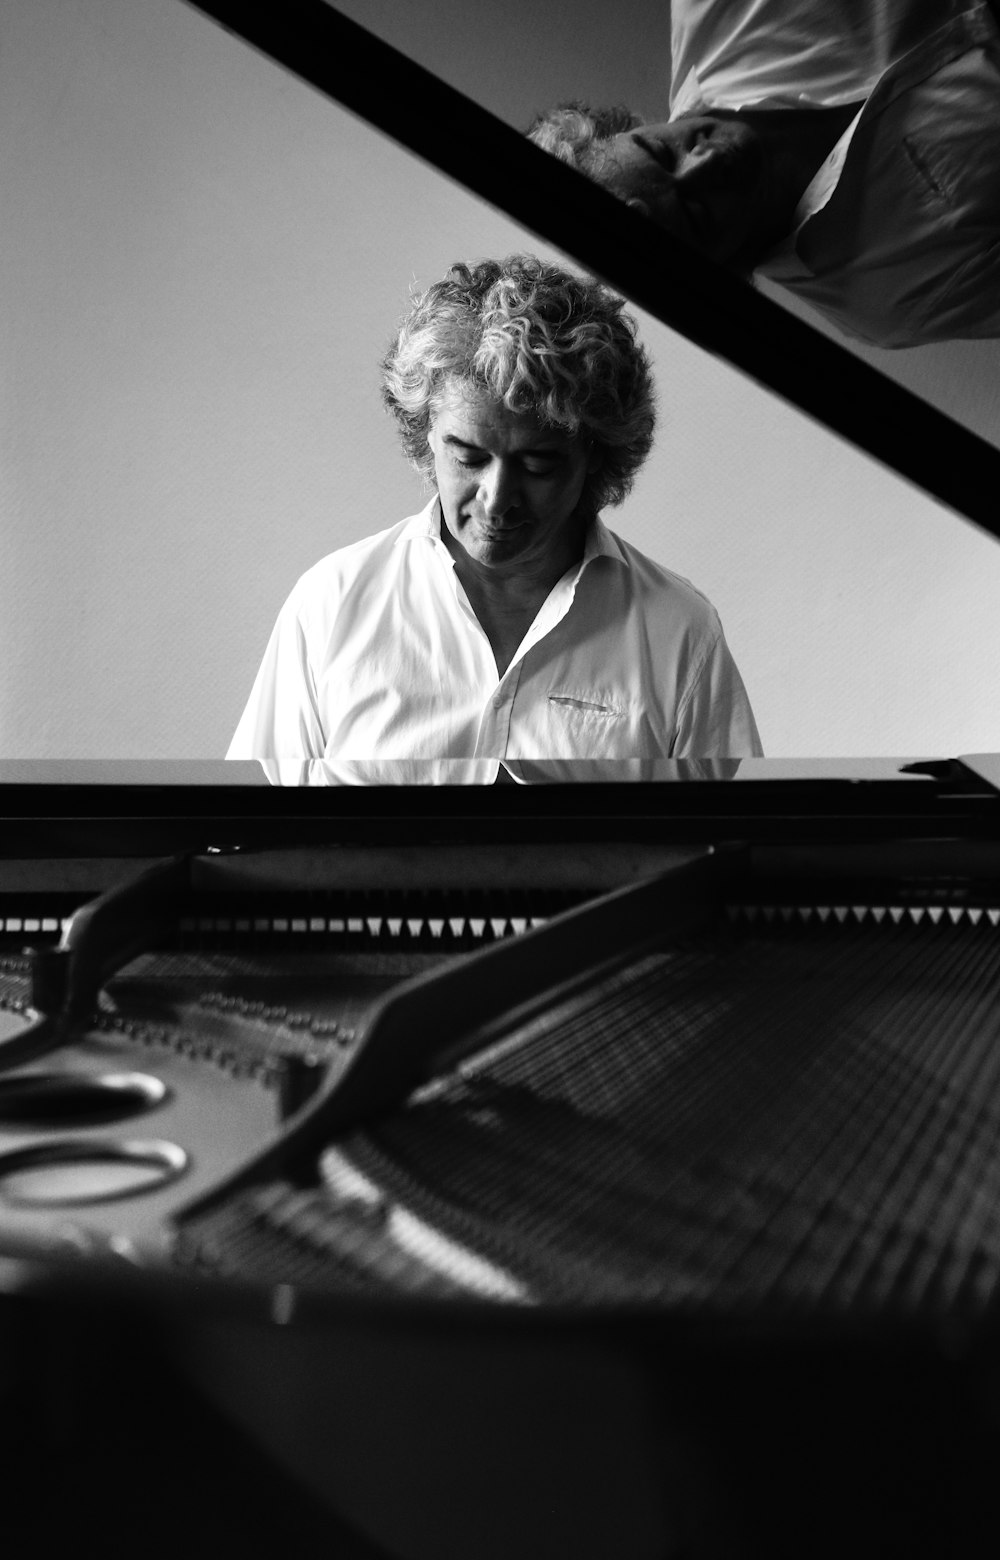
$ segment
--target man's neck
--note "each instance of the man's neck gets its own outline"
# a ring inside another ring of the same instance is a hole
[[[753,126],[762,139],[769,172],[768,193],[759,229],[759,256],[792,231],[796,209],[805,191],[820,167],[863,105],[858,102],[831,108],[764,110],[741,110],[739,116]]]
[[[493,610],[505,613],[523,612],[533,606],[537,609],[569,568],[582,560],[591,523],[588,517],[580,516],[577,524],[561,538],[558,544],[539,557],[528,556],[496,564],[483,562],[471,556],[451,534],[438,507],[438,520],[441,538],[453,559],[457,575],[470,599],[481,600]]]
[[[582,561],[588,525],[582,522],[577,541],[536,565],[495,568],[470,558],[442,522],[441,536],[453,559],[457,576],[465,591],[474,612],[492,647],[500,676],[506,671],[522,639],[554,587],[570,567]]]

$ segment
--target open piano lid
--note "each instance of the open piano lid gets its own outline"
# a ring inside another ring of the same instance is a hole
[[[321,0],[289,0],[286,4],[248,7],[237,0],[187,0],[192,5],[524,226],[569,254],[673,330],[747,374],[994,535],[1000,537],[1000,514],[995,497],[1000,476],[1000,451],[869,366],[709,260],[696,254],[576,172],[537,148],[507,124]]]
[[[282,6],[245,8],[238,0],[190,0],[196,8],[579,262],[674,330],[766,387],[993,535],[1000,538],[1000,451],[722,269],[696,254],[580,175],[528,142],[525,136],[321,0],[293,0]],[[545,799],[493,793],[485,808],[481,799],[460,800],[453,788],[463,783],[477,787],[497,777],[487,770],[413,766],[411,799],[339,797],[300,803],[304,808],[356,817],[398,811],[408,816],[458,816],[602,815],[616,810],[614,786],[627,781],[688,781],[683,798],[649,804],[653,813],[725,815],[732,811],[767,811],[766,785],[781,785],[770,797],[777,815],[868,810],[887,818],[895,805],[910,816],[921,809],[907,783],[918,773],[953,800],[957,789],[982,798],[997,781],[998,763],[988,756],[947,764],[940,755],[917,754],[909,767],[887,761],[745,761],[741,764],[525,765],[512,778],[556,788]],[[372,765],[367,781],[376,788],[402,785],[400,772]],[[297,782],[330,788],[338,779],[315,768]],[[882,799],[859,804],[858,783],[869,782]],[[738,800],[722,800],[720,785],[739,779]],[[428,786],[445,786],[452,795],[435,799],[419,792]],[[572,798],[569,786],[588,781],[587,797]],[[832,796],[819,800],[823,780],[833,784]],[[287,770],[270,778],[295,783]],[[894,781],[900,800],[889,801]]]

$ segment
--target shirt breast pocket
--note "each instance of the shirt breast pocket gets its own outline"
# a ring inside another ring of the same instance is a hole
[[[947,207],[954,205],[956,172],[951,159],[924,137],[918,137],[911,133],[901,136],[900,144],[902,173],[915,197],[930,206],[937,205]]]
[[[599,693],[576,693],[550,692],[547,697],[547,723],[552,740],[551,756],[572,757],[634,757],[634,737],[631,711],[622,703]]]

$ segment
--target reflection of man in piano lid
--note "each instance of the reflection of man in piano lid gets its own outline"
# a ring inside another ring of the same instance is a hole
[[[1000,336],[1000,30],[987,0],[673,0],[671,117],[648,125],[627,109],[591,111],[586,105],[568,105],[538,117],[528,134],[541,146],[568,161],[712,259],[745,273],[757,269],[823,311],[849,335],[896,348],[953,337]]]
[[[327,556],[300,579],[282,609],[228,756],[291,759],[580,759],[742,756],[761,752],[753,715],[714,608],[690,583],[652,561],[606,528],[598,511],[623,500],[652,444],[653,388],[646,356],[621,300],[598,283],[524,255],[455,268],[414,303],[383,362],[383,396],[411,462],[437,491],[420,514]]]

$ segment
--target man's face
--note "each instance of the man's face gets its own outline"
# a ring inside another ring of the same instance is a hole
[[[619,195],[642,204],[650,218],[710,258],[724,264],[734,259],[755,236],[766,201],[766,162],[759,134],[740,118],[714,115],[692,116],[641,127],[615,136],[607,145],[613,161],[601,181]]]
[[[571,436],[547,427],[532,415],[514,413],[484,393],[451,381],[446,385],[433,417],[428,438],[434,461],[435,476],[445,524],[452,542],[479,568],[507,575],[545,574],[561,564],[560,573],[580,554],[587,516],[579,511],[587,477],[600,463],[581,435]]]

